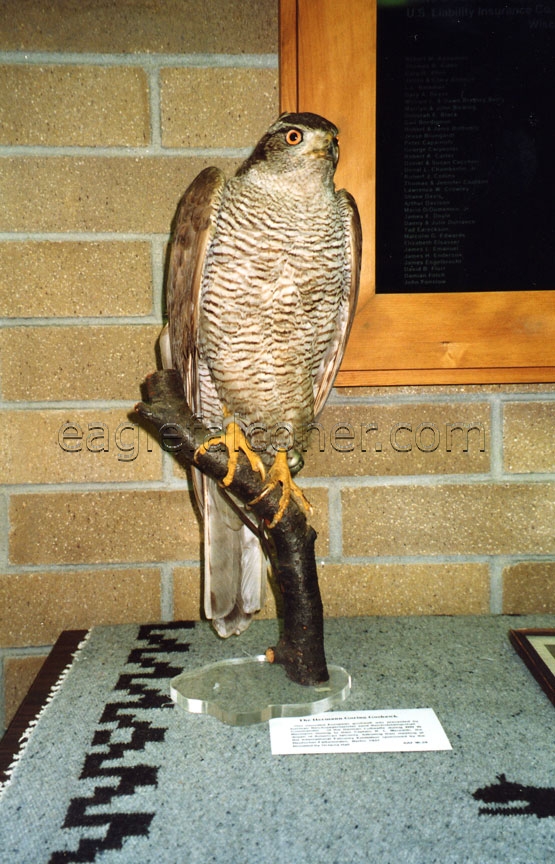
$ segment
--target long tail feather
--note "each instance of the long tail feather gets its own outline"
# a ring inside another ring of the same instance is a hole
[[[258,538],[232,509],[216,483],[205,477],[203,485],[205,556],[205,581],[204,604],[207,617],[212,619],[213,625],[219,635],[225,638],[233,634],[238,634],[248,627],[254,613],[264,606],[267,576],[267,563]]]

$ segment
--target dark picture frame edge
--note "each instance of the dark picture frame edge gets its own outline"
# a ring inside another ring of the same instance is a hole
[[[509,639],[512,645],[552,703],[555,706],[555,676],[538,653],[529,637],[534,636],[555,638],[555,628],[522,628],[509,630]]]

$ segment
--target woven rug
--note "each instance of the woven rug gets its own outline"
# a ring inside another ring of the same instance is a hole
[[[0,860],[15,864],[57,864],[61,862],[100,862],[106,864],[180,864],[184,862],[237,862],[301,864],[305,862],[450,864],[544,864],[555,859],[555,713],[552,705],[509,643],[508,628],[554,626],[554,616],[463,618],[363,618],[326,621],[326,648],[329,662],[345,666],[353,677],[353,691],[340,710],[433,707],[452,745],[451,752],[385,753],[272,756],[267,723],[234,728],[206,715],[188,714],[169,699],[169,680],[177,674],[223,658],[260,653],[277,639],[276,621],[258,621],[238,639],[220,641],[205,623],[101,627],[90,630],[38,719],[27,732],[0,798]]]

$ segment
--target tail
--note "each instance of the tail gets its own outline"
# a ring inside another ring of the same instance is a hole
[[[233,634],[238,635],[248,627],[254,614],[262,608],[265,600],[268,564],[258,537],[233,509],[226,494],[222,492],[215,481],[204,477],[203,482],[205,587],[204,594],[205,613],[220,636],[226,638]]]

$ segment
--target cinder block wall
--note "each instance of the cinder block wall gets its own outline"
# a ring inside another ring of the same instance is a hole
[[[156,367],[155,344],[162,321],[165,253],[171,223],[180,194],[202,166],[216,163],[230,174],[277,113],[277,0],[171,0],[159,5],[140,0],[96,4],[5,0],[0,28],[0,316],[2,494],[0,498],[0,721],[8,721],[60,630],[106,623],[199,617],[201,536],[185,474],[128,417],[145,376]],[[335,390],[309,450],[302,481],[315,507],[320,577],[327,615],[555,612],[555,386],[418,387]],[[271,599],[264,615],[276,614]]]

